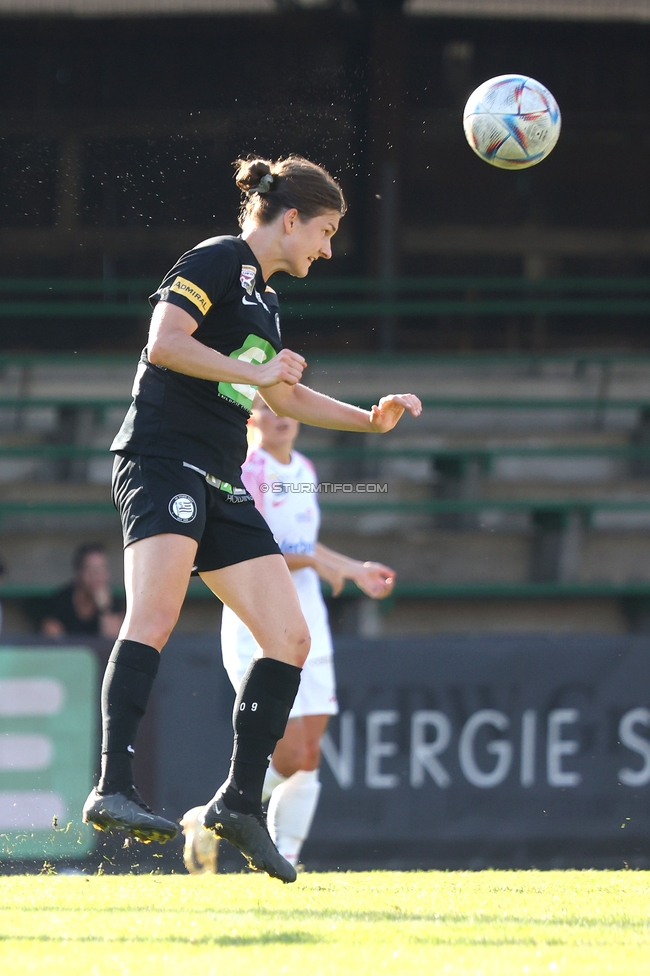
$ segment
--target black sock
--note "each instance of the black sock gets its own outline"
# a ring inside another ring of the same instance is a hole
[[[134,745],[140,721],[145,712],[151,689],[158,670],[160,656],[154,647],[130,640],[117,640],[109,659],[103,680],[101,699],[103,728],[102,745],[102,767],[101,776],[97,789],[102,794],[129,792],[133,785],[132,763],[134,752]]]
[[[261,794],[266,771],[277,741],[283,737],[289,715],[299,686],[301,668],[265,656],[252,661],[242,681],[233,711],[234,747],[228,779],[218,792],[224,795],[228,808],[243,813],[261,814]]]

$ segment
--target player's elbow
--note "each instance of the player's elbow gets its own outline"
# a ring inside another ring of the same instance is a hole
[[[273,396],[272,402],[267,401],[267,404],[277,417],[293,417],[292,408],[293,397],[292,394],[295,387],[288,387],[285,395],[279,395]],[[278,389],[277,393],[281,392]],[[280,387],[282,384],[278,384]]]
[[[147,355],[149,362],[153,365],[168,367],[173,367],[174,355],[174,346],[173,337],[163,333],[158,333],[150,335],[147,347]]]
[[[285,417],[290,416],[290,413],[285,409],[284,404],[274,404],[272,408],[274,414],[278,417]]]

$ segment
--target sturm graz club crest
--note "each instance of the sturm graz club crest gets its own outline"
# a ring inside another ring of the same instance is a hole
[[[169,504],[169,511],[172,517],[176,520],[183,523],[189,523],[195,519],[197,512],[197,506],[195,500],[187,494],[178,494],[172,498]]]
[[[256,267],[254,266],[244,264],[241,268],[240,279],[241,286],[242,286],[249,296],[252,296],[255,286],[256,272]]]

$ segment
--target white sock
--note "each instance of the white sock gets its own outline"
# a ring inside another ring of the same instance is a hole
[[[297,864],[302,846],[309,833],[318,802],[321,788],[317,770],[296,772],[274,790],[270,800],[267,815],[269,832],[279,852],[293,865]]]
[[[266,802],[270,797],[275,788],[287,781],[287,778],[278,772],[271,761],[266,773],[262,793],[262,803]]]

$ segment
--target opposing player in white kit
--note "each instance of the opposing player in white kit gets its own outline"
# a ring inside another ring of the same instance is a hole
[[[243,482],[270,527],[288,564],[311,635],[311,649],[303,668],[299,690],[283,738],[278,742],[264,784],[263,800],[269,799],[268,827],[277,849],[292,865],[297,864],[304,841],[308,835],[319,798],[320,741],[331,715],[338,713],[332,643],[326,607],[322,597],[319,577],[327,581],[337,596],[348,578],[369,596],[378,600],[392,593],[395,574],[388,566],[373,562],[361,562],[338,553],[317,542],[321,515],[314,489],[317,483],[314,467],[306,457],[292,449],[300,427],[296,420],[275,415],[258,394],[254,401],[250,423],[252,447],[242,468]],[[251,661],[260,651],[250,631],[228,607],[223,608],[221,635],[223,662],[236,692]],[[198,806],[183,817],[186,838],[185,863],[190,871],[215,870],[215,837],[201,829],[196,820],[202,809]]]

